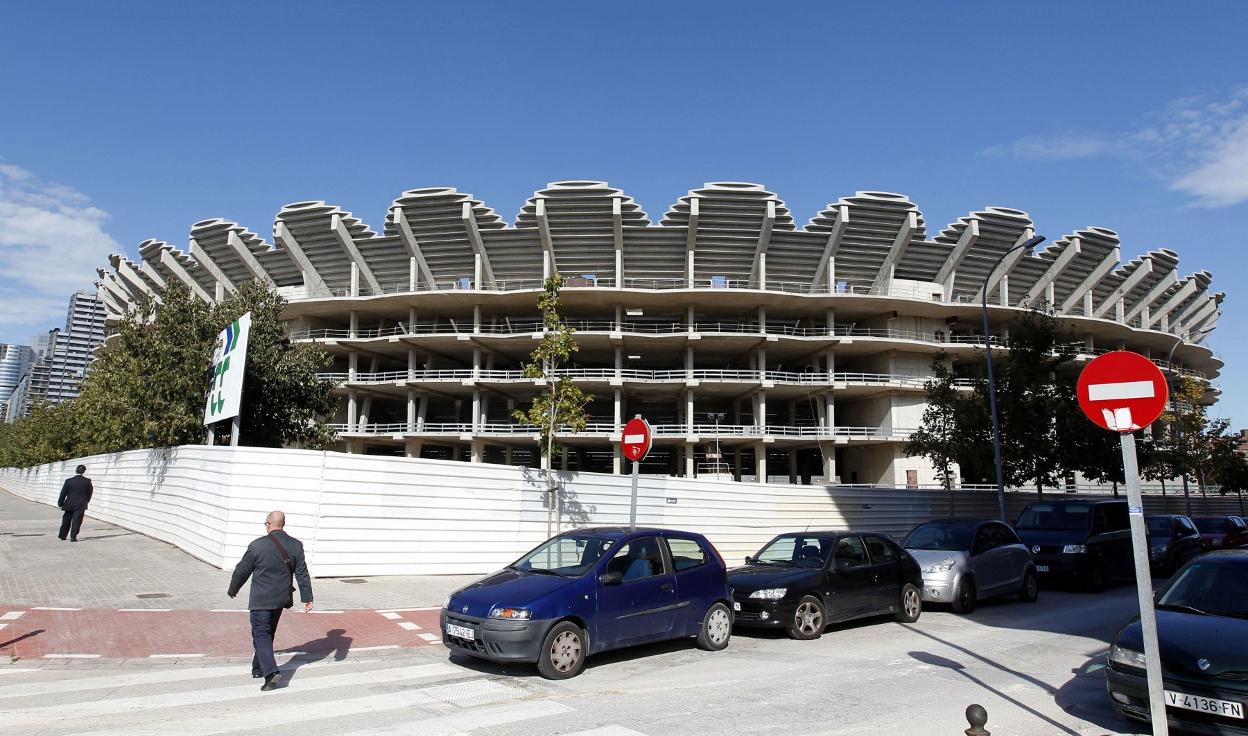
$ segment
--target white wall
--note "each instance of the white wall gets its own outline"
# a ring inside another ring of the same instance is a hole
[[[97,488],[88,515],[168,542],[217,567],[231,568],[250,540],[264,533],[263,516],[275,508],[287,512],[287,530],[304,542],[313,576],[482,573],[497,569],[548,537],[555,523],[546,509],[544,483],[536,471],[510,466],[275,449],[186,446],[168,449],[133,451],[23,469],[0,469],[0,487],[30,500],[54,506],[62,482],[81,461]],[[639,487],[639,524],[692,530],[706,534],[732,565],[778,533],[795,529],[860,528],[902,534],[918,522],[950,514],[950,494],[943,492],[746,483],[643,475]],[[628,523],[630,478],[608,474],[562,473],[560,528]],[[992,517],[996,512],[996,496],[990,492],[957,492],[953,512],[960,516]],[[1197,513],[1239,513],[1236,498],[1202,500],[1194,498]],[[1182,497],[1145,497],[1148,511],[1182,512]],[[1009,512],[1015,516],[1034,495],[1022,492],[1009,494]]]

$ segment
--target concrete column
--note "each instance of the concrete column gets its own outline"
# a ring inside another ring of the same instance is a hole
[[[474,380],[479,378],[481,367],[481,348],[473,348],[473,356],[472,373]]]
[[[358,425],[357,395],[355,391],[348,391],[347,418],[348,431],[354,431]]]
[[[766,332],[766,307],[759,305],[757,312],[758,330],[760,334]]]
[[[615,307],[615,327],[616,331],[622,330],[622,325],[624,314],[623,306],[618,303]]]
[[[796,485],[798,482],[798,477],[797,473],[798,469],[798,453],[796,449],[790,449],[788,458],[789,472],[789,481],[791,485]]]
[[[452,461],[462,461],[462,448],[458,445],[452,446]]]
[[[766,483],[767,473],[766,446],[762,441],[754,443],[754,448],[757,482],[762,483]]]
[[[686,351],[685,362],[686,376],[687,380],[693,380],[694,360],[694,350],[692,346],[687,346]]]
[[[1083,296],[1083,302],[1084,316],[1093,317],[1093,299],[1092,290],[1089,289]]]
[[[560,467],[562,471],[566,472],[568,469],[568,459],[569,453],[567,447],[560,448]]]
[[[1009,297],[1008,274],[1003,274],[1000,279],[999,284],[999,303],[1001,307],[1009,307]]]
[[[624,356],[622,347],[617,346],[614,350],[614,367],[616,375],[616,379],[618,380],[622,379],[623,360]],[[617,418],[617,425],[619,423]]]
[[[359,268],[357,263],[353,262],[350,265],[350,296],[355,297],[359,296],[360,292],[359,286],[360,278]]]
[[[471,416],[472,430],[474,434],[478,431],[480,420],[481,396],[480,388],[474,387],[472,395]]]
[[[615,431],[620,431],[622,424],[622,413],[623,409],[622,392],[621,388],[615,388],[613,394],[614,394],[613,411],[613,420]]]
[[[821,443],[820,447],[822,454],[822,465],[823,473],[827,483],[834,483],[836,473],[835,450],[835,445],[832,443]]]
[[[742,478],[741,467],[742,469],[742,452],[740,448],[733,449],[734,460],[733,465],[733,478],[735,482],[741,482]]]
[[[510,466],[514,464],[513,459],[513,448],[509,445],[505,447],[504,454],[504,460],[506,465]]]
[[[361,431],[365,430],[369,421],[369,415],[371,412],[372,402],[373,400],[371,396],[365,396],[360,412],[359,423],[359,427]]]
[[[422,446],[422,441],[410,439],[405,441],[405,455],[409,458],[418,458],[421,456]]]
[[[351,349],[348,355],[348,381],[353,381],[356,379],[358,372],[358,354],[355,350]]]
[[[831,390],[824,393],[824,412],[826,420],[826,426],[830,431],[834,429],[836,425],[835,420],[835,413],[834,394]]]
[[[214,299],[215,303],[220,304],[225,298],[225,288],[220,282],[216,282],[214,290]]]
[[[484,460],[484,450],[485,446],[483,441],[475,440],[470,443],[470,462],[475,463],[482,463]]]
[[[474,269],[473,286],[474,290],[479,290],[483,287],[481,286],[482,276],[482,259],[480,253],[474,253]]]
[[[479,305],[474,305],[473,312],[473,334],[480,334],[481,330],[481,309]]]
[[[408,311],[408,332],[414,334],[417,329],[417,311],[415,307],[410,307]]]
[[[1126,319],[1125,316],[1126,312],[1125,307],[1125,299],[1119,299],[1115,304],[1115,320],[1121,323],[1125,323]]]
[[[409,347],[408,352],[407,366],[408,374],[408,380],[414,380],[418,364],[418,355],[416,349],[413,347]]]
[[[412,432],[415,430],[417,405],[416,394],[413,389],[407,389],[406,415],[407,431]]]
[[[693,434],[694,416],[694,392],[691,388],[686,390],[685,415],[686,430],[687,434]]]
[[[825,354],[825,357],[827,380],[830,384],[834,381],[835,371],[835,354],[832,348],[828,348]]]
[[[765,290],[767,281],[766,274],[766,253],[759,253],[758,258],[758,267],[759,281],[757,288]]]
[[[410,292],[415,292],[417,289],[417,261],[415,257],[409,257],[409,265],[408,286]]]
[[[1051,281],[1045,286],[1045,301],[1050,305],[1054,305],[1056,301],[1055,294],[1055,284]]]
[[[767,374],[766,351],[765,347],[761,346],[758,349],[758,366],[759,380],[763,381],[767,380]]]
[[[623,459],[619,443],[613,443],[612,473],[616,475],[621,475],[623,472]]]
[[[767,414],[766,391],[761,389],[758,393],[758,403],[757,424],[761,427],[765,427],[767,422]]]
[[[693,478],[695,475],[695,457],[694,446],[691,444],[686,444],[683,449],[685,461],[685,478]]]
[[[425,425],[428,412],[429,397],[426,395],[421,395],[419,399],[417,411],[417,431],[421,431]]]
[[[359,316],[357,311],[353,310],[349,312],[349,336],[353,338],[357,337],[359,326]]]

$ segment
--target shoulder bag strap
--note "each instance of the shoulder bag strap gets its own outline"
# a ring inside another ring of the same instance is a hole
[[[271,532],[268,537],[279,551],[288,570],[293,574],[294,570],[293,562],[281,543],[277,539]]]

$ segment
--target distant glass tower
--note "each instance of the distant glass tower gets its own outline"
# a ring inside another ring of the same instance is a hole
[[[10,397],[33,362],[34,356],[32,348],[25,345],[17,345],[0,343],[0,417],[5,417]]]
[[[35,402],[41,400],[56,404],[78,396],[81,383],[93,358],[93,351],[103,342],[105,335],[105,306],[94,291],[80,290],[71,297],[64,329],[54,329],[48,332],[42,356],[26,368],[8,399],[10,406],[3,415],[8,422],[28,415]]]

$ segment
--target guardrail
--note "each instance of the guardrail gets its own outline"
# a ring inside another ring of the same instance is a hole
[[[701,439],[763,438],[770,437],[809,439],[823,439],[850,438],[886,440],[905,439],[915,430],[910,428],[847,427],[772,425],[657,424],[651,426],[655,438],[682,438],[696,435]],[[537,426],[514,423],[484,423],[476,425],[470,423],[404,422],[400,423],[372,423],[352,425],[345,423],[329,424],[330,428],[341,435],[414,435],[419,436],[442,435],[472,435],[477,437],[533,435],[540,431]],[[590,423],[582,430],[574,432],[567,428],[561,428],[556,434],[562,437],[608,437],[620,434],[621,428],[611,423]]]
[[[645,370],[635,369],[583,368],[579,369],[558,369],[553,372],[553,377],[587,381],[619,380],[624,382],[683,383],[688,381],[757,383],[767,381],[777,384],[825,386],[835,384],[885,386],[923,389],[929,377],[903,374],[835,372],[830,377],[824,372],[759,371],[744,369]],[[459,369],[370,372],[357,372],[353,378],[347,372],[325,372],[316,374],[319,379],[361,385],[406,382],[452,381],[475,380],[486,382],[538,382],[542,380],[525,376],[522,370],[477,370],[467,368]],[[974,385],[970,379],[955,379],[955,386],[968,388]]]

